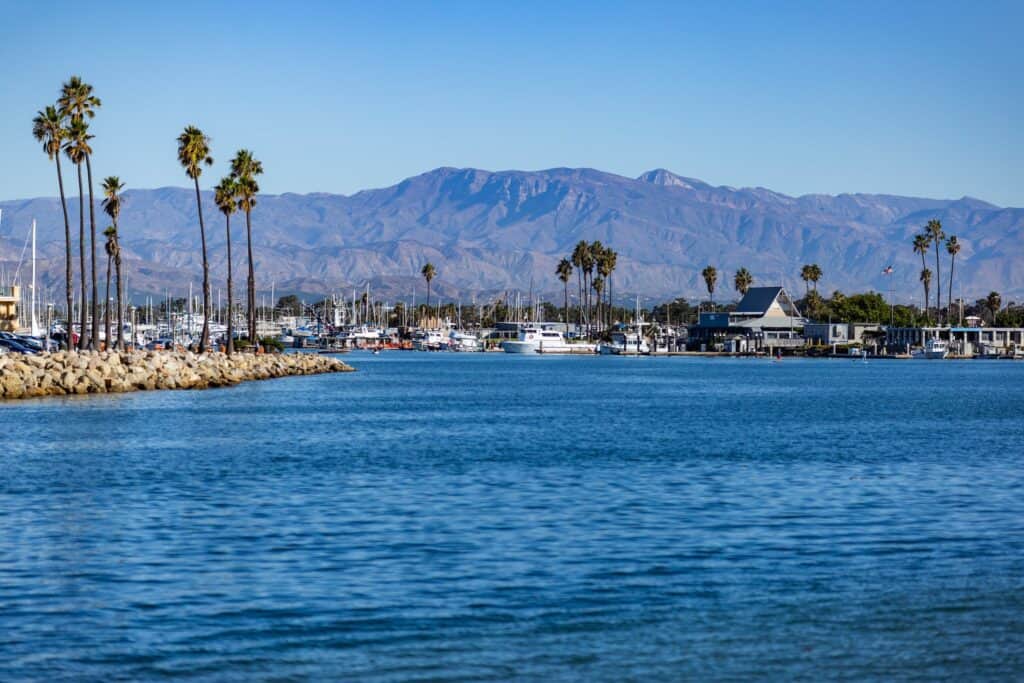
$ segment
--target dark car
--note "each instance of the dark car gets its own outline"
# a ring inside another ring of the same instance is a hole
[[[29,355],[37,353],[36,351],[12,339],[0,337],[0,347],[5,348],[11,353],[17,353]]]

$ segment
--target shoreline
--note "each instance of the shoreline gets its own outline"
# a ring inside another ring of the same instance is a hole
[[[233,386],[243,382],[294,376],[356,371],[339,359],[315,354],[264,354],[236,353],[230,358],[219,352],[198,354],[187,351],[75,352],[61,351],[56,353],[23,356],[10,354],[0,357],[0,401],[53,396],[123,393],[138,391],[202,389]]]

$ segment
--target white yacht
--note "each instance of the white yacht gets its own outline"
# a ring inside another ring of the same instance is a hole
[[[948,353],[948,345],[946,341],[938,338],[930,338],[926,340],[924,348],[914,354],[914,357],[925,359],[943,359],[947,357]]]
[[[472,352],[479,351],[481,347],[479,339],[474,335],[456,330],[452,330],[449,335],[448,345],[450,350],[460,352]]]
[[[530,353],[570,353],[574,352],[574,346],[566,342],[561,331],[545,329],[538,327],[525,327],[520,330],[516,340],[507,340],[501,343],[501,348],[507,353],[525,354]]]

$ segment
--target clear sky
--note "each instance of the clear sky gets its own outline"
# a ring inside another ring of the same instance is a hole
[[[185,124],[196,123],[212,137],[217,166],[202,178],[205,188],[214,184],[237,147],[251,147],[265,164],[264,191],[341,192],[384,186],[438,166],[473,166],[492,170],[587,166],[631,176],[659,166],[716,184],[766,187],[786,193],[878,192],[952,198],[969,195],[1003,205],[1024,206],[1024,40],[1024,2],[705,2],[360,2],[126,2],[117,4],[0,0],[0,199],[56,194],[53,169],[29,133],[34,112],[54,100],[62,81],[75,72],[94,85],[104,104],[93,124],[96,175],[118,174],[131,188],[186,184],[175,158],[175,137]]]

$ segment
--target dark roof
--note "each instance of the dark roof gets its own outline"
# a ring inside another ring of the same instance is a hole
[[[775,286],[777,287],[753,287],[749,289],[742,299],[737,305],[735,313],[755,313],[763,315],[782,292],[784,288]]]

